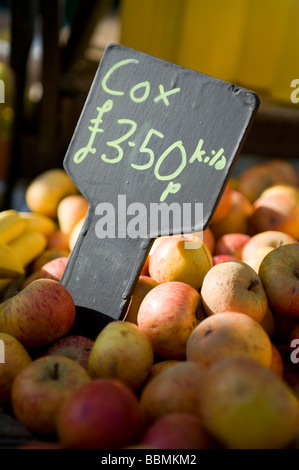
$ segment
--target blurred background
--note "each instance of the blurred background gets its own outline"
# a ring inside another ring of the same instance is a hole
[[[67,149],[106,45],[112,42],[121,44],[255,91],[259,96],[261,104],[233,172],[268,158],[286,158],[297,166],[299,162],[299,64],[298,55],[299,33],[299,0],[60,0],[0,0],[0,209],[19,207],[23,200],[24,189],[34,177],[50,168],[61,167]]]

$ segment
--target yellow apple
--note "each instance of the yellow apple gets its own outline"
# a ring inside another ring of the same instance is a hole
[[[204,426],[225,448],[234,449],[281,449],[290,445],[298,432],[299,420],[299,402],[292,390],[284,381],[268,368],[249,358],[231,357],[222,360],[210,369],[200,389],[200,410]]]
[[[90,353],[88,363],[88,372],[92,378],[111,378],[120,380],[133,390],[138,390],[146,380],[154,361],[154,356],[151,344],[145,333],[138,328],[136,324],[122,321],[112,321],[103,328],[96,338]]]
[[[267,309],[268,303],[267,297],[262,283],[256,271],[248,265],[240,260],[230,260],[214,265],[205,276],[201,290],[202,304],[207,315],[211,315],[227,311],[239,312],[247,314],[259,323],[263,320]]]
[[[67,235],[70,236],[71,233],[76,224],[81,220],[85,218],[88,211],[89,206],[88,202],[84,196],[80,194],[73,194],[64,197],[59,203],[57,209],[57,217],[59,225],[60,230]]]
[[[148,270],[150,277],[154,279],[158,284],[166,282],[178,281],[186,283],[196,289],[200,289],[204,277],[213,264],[212,255],[204,243],[198,243],[198,240],[192,240],[187,236],[183,238],[173,237],[166,237],[160,241],[150,256],[149,261]]]
[[[62,169],[58,168],[53,168],[42,173],[32,180],[27,188],[25,196],[28,207],[32,212],[37,212],[56,219],[57,217],[57,210],[59,202],[66,196],[72,194],[77,194],[78,190],[66,172]]]

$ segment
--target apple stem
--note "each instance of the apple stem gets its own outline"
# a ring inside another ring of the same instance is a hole
[[[297,277],[298,279],[299,277],[299,269],[295,269],[295,274]]]
[[[51,377],[55,380],[57,380],[59,376],[58,374],[58,370],[59,364],[56,362],[54,365],[53,376]]]
[[[253,281],[252,279],[250,286],[249,284],[248,290],[250,290],[258,286],[259,286],[260,283],[258,279],[254,279]]]

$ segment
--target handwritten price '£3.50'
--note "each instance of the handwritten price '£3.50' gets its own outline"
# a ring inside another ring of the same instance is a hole
[[[137,171],[144,171],[153,168],[154,175],[157,180],[168,183],[160,197],[161,202],[165,200],[169,194],[177,193],[181,188],[181,184],[177,179],[187,165],[196,162],[207,164],[217,170],[223,170],[226,165],[226,158],[224,154],[224,149],[220,148],[218,151],[212,150],[210,157],[203,148],[204,140],[200,138],[193,153],[190,157],[188,157],[182,140],[178,140],[166,148],[157,158],[152,147],[155,139],[164,139],[164,134],[156,129],[150,128],[138,149],[138,160],[142,154],[143,160],[141,164],[136,162],[130,164],[133,169]],[[124,132],[114,140],[106,141],[106,145],[112,149],[111,154],[103,153],[98,157],[107,164],[117,164],[125,157],[125,148],[137,146],[134,140],[138,125],[134,120],[123,118],[119,118],[117,121],[119,128],[124,127]],[[79,164],[83,162],[88,155],[93,155],[97,153],[97,149],[94,145],[97,134],[105,132],[101,126],[104,121],[104,115],[113,111],[114,101],[109,97],[102,106],[96,108],[98,115],[90,120],[90,125],[88,128],[90,135],[87,145],[79,149],[75,154],[73,158],[74,163]],[[138,60],[132,59],[126,59],[115,64],[106,74],[102,82],[102,87],[104,91],[110,95],[121,95],[125,92],[110,89],[107,84],[108,79],[116,69],[128,64],[138,64]],[[147,81],[136,84],[130,91],[130,99],[135,102],[141,102],[148,99],[150,88],[150,83]],[[161,101],[167,106],[171,105],[168,97],[180,92],[179,87],[165,92],[164,85],[159,85],[159,93],[154,100],[155,103]],[[162,174],[161,167],[172,155],[174,151],[179,157],[179,162],[176,168],[171,170],[171,173],[166,174]],[[140,97],[140,90],[144,91]],[[138,97],[135,95],[138,89]]]

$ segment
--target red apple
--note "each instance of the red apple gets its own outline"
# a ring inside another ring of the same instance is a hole
[[[269,230],[275,230],[284,232],[298,240],[299,238],[299,187],[282,184],[280,185],[273,186],[264,191],[254,203],[253,205],[254,209],[252,216],[250,218],[250,225],[255,233],[257,233]]]
[[[73,325],[75,319],[76,311],[74,302],[70,293],[60,282],[50,279],[38,279],[31,283],[17,294],[0,304],[0,331],[10,334],[15,337],[28,349],[34,349],[45,345],[67,334]]]
[[[223,235],[217,239],[215,247],[214,255],[230,255],[236,258],[241,259],[242,255],[242,251],[245,244],[249,241],[251,237],[249,235],[240,233],[229,233]]]
[[[249,201],[247,197],[238,191],[233,190],[231,198],[232,200],[232,206],[227,216],[222,220],[216,223],[211,223],[210,226],[211,230],[214,235],[215,239],[217,239],[223,235],[229,233],[239,233],[250,234],[249,219],[253,211],[253,207],[251,202]]]
[[[56,421],[59,409],[65,401],[69,400],[74,391],[83,385],[90,382],[91,378],[85,369],[76,362],[71,359],[60,356],[46,356],[35,359],[20,372],[13,382],[11,404],[15,416],[21,422],[30,430],[41,435],[55,436],[56,432]]]
[[[270,187],[274,185],[281,184],[285,183],[285,179],[281,173],[277,168],[270,168],[270,166],[263,163],[254,165],[247,168],[238,176],[237,183],[237,190],[246,196],[248,200],[252,203],[257,200],[263,191]]]
[[[227,254],[223,254],[219,255],[214,255],[213,258],[213,266],[214,266],[222,262],[228,261],[231,260],[235,260],[239,259],[235,257]]]
[[[195,327],[203,316],[203,311],[201,303],[201,296],[194,288],[187,284],[180,282],[167,282],[154,287],[145,297],[140,306],[137,318],[138,327],[146,334],[149,339],[155,354],[161,359],[185,359],[185,354],[186,342],[191,332]]]
[[[62,406],[57,421],[57,428],[58,438],[61,445],[66,448],[85,449],[115,449],[135,444],[139,442],[143,431],[143,421],[138,400],[135,394],[126,386],[122,382],[112,379],[95,379],[91,382],[83,386],[72,395]]]
[[[184,360],[172,365],[162,371],[148,382],[142,389],[139,401],[145,424],[148,426],[162,417],[170,413],[177,412],[191,413],[198,416],[199,410],[199,389],[207,373],[207,369],[201,365],[193,361],[188,361]]]
[[[88,366],[88,361],[90,354],[92,348],[94,344],[94,340],[84,336],[78,335],[67,335],[63,337],[58,339],[49,345],[44,352],[44,355],[55,355],[67,357],[77,362],[87,370]]]
[[[160,449],[207,449],[211,448],[211,439],[203,427],[199,417],[189,413],[177,412],[162,417],[151,425],[147,430],[142,438],[141,443],[153,448]]]
[[[34,280],[43,278],[56,280],[57,281],[61,281],[64,271],[69,260],[69,257],[62,256],[64,257],[59,257],[45,263],[40,269],[31,273],[24,281],[22,285],[22,289],[24,288]]]
[[[148,276],[140,275],[139,277],[132,296],[131,302],[128,309],[125,319],[127,321],[137,324],[137,316],[140,305],[145,296],[152,288],[157,286],[159,284],[155,280]]]

